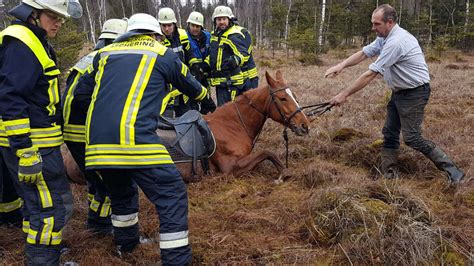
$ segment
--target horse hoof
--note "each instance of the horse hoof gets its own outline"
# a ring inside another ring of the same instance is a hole
[[[274,181],[275,184],[281,184],[285,181],[291,177],[291,175],[288,169],[284,168],[286,169],[283,169],[279,176],[277,180]]]

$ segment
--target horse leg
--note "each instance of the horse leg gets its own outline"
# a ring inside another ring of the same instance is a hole
[[[280,174],[279,179],[281,178],[282,173],[285,168],[283,164],[277,156],[276,154],[267,150],[263,150],[246,156],[236,161],[233,170],[233,176],[237,177],[241,176],[245,172],[253,170],[253,169],[264,160],[270,160],[277,169],[278,173]]]

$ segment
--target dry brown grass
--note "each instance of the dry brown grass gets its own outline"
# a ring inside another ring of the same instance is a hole
[[[381,180],[378,170],[380,162],[379,149],[388,90],[380,77],[348,101],[343,107],[336,108],[313,121],[310,136],[301,138],[290,135],[290,167],[292,178],[279,186],[272,182],[277,173],[270,163],[264,163],[253,172],[239,179],[224,175],[208,176],[201,183],[189,185],[190,234],[195,264],[374,264],[443,264],[456,265],[473,263],[474,243],[474,182],[469,182],[458,188],[449,187],[445,176],[421,155],[403,145],[401,151],[402,178],[392,181]],[[468,177],[472,177],[474,152],[474,97],[472,68],[474,57],[463,54],[461,63],[459,53],[455,52],[440,63],[429,63],[432,78],[432,96],[426,111],[424,135],[438,144],[463,168]],[[346,70],[337,78],[323,79],[324,71],[344,54],[349,56],[353,51],[332,53],[322,57],[323,65],[303,67],[291,53],[288,59],[285,53],[278,52],[275,59],[267,52],[257,51],[257,62],[264,62],[259,69],[261,78],[265,70],[281,69],[290,86],[304,105],[326,101],[346,86],[365,70],[370,62]],[[74,185],[73,189],[76,199],[75,214],[66,231],[65,242],[72,250],[63,256],[62,261],[75,261],[84,265],[99,265],[156,264],[159,260],[158,243],[153,243],[142,246],[122,260],[114,256],[112,239],[91,234],[85,230],[86,204],[84,187]],[[17,230],[0,226],[0,264],[22,264],[22,234]],[[268,122],[255,149],[270,149],[284,158],[284,145],[281,137],[282,127],[272,122]],[[158,223],[154,208],[142,195],[140,214],[141,231],[146,236],[157,237]],[[454,69],[451,64],[469,66]]]

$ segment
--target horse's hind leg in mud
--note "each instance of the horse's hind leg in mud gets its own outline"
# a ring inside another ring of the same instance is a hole
[[[277,170],[279,174],[279,180],[282,173],[285,168],[283,164],[277,156],[277,155],[267,150],[263,150],[255,153],[250,154],[238,160],[237,160],[236,164],[233,169],[233,176],[238,177],[244,173],[252,170],[259,164],[263,161],[268,159],[273,163]]]

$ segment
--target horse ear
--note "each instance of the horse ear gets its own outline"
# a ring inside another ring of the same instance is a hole
[[[276,81],[272,78],[268,72],[267,70],[265,73],[265,75],[268,85],[272,88],[276,87],[275,86]]]
[[[284,81],[283,78],[282,74],[280,70],[277,70],[276,75],[276,80],[279,81],[283,82]]]

